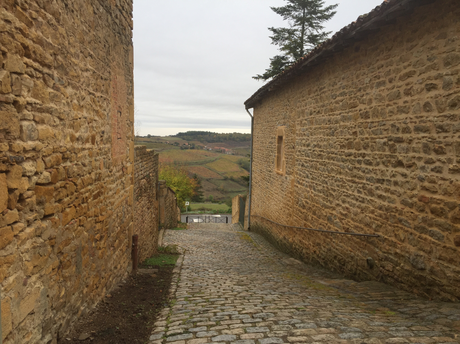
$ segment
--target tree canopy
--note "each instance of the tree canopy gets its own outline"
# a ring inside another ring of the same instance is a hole
[[[185,201],[190,199],[194,196],[197,189],[199,185],[195,179],[189,177],[186,170],[182,167],[176,165],[170,164],[161,164],[159,171],[159,180],[165,180],[167,186],[171,188],[175,192],[177,201],[177,204],[182,210],[185,206]]]
[[[331,5],[324,8],[324,0],[285,0],[288,5],[280,7],[271,7],[271,9],[289,23],[289,28],[278,28],[270,27],[269,29],[272,33],[271,39],[273,44],[278,46],[281,54],[270,58],[270,67],[262,74],[252,77],[257,80],[267,80],[273,78],[301,57],[310,51],[316,46],[326,40],[330,32],[325,32],[322,24],[332,18],[337,13],[333,10],[339,5]]]

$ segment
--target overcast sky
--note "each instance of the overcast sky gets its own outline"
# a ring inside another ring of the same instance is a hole
[[[250,132],[250,118],[242,104],[264,83],[251,79],[254,75],[263,73],[269,65],[269,59],[278,53],[276,46],[271,45],[269,27],[287,27],[287,23],[271,10],[271,6],[279,7],[287,4],[282,0],[134,0],[135,104],[136,131],[143,135],[173,135],[180,131],[201,130],[220,132]],[[326,0],[327,5],[338,3],[337,13],[326,25],[327,31],[335,32],[356,20],[359,15],[366,13],[381,4],[383,0]]]

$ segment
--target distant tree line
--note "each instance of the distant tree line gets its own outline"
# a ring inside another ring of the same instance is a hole
[[[251,134],[235,133],[217,133],[205,131],[189,131],[185,132],[180,132],[177,134],[171,136],[181,138],[187,141],[195,141],[212,143],[217,142],[235,141],[239,142],[246,141],[250,141],[251,137]]]

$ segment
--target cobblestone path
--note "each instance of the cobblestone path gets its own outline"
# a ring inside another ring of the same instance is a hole
[[[456,303],[431,302],[376,282],[357,283],[323,270],[305,265],[277,251],[260,236],[254,233],[241,231],[230,225],[205,224],[192,229],[179,231],[166,231],[165,244],[176,244],[185,250],[185,255],[179,260],[171,292],[172,302],[161,313],[150,338],[149,344],[189,344],[212,343],[263,344],[294,343],[352,343],[356,344],[413,343],[460,343],[460,305]]]

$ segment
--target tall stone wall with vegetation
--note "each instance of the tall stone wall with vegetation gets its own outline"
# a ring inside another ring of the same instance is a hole
[[[423,5],[367,34],[343,50],[311,67],[279,89],[271,91],[255,108],[254,156],[251,230],[262,231],[281,247],[306,261],[323,265],[360,280],[380,280],[432,298],[451,300],[460,300],[460,8],[457,0],[439,0]],[[379,234],[380,238],[357,237],[323,233],[275,225],[264,218],[288,225],[343,232]],[[282,141],[285,166],[276,172],[277,134],[284,128],[285,137]]]
[[[158,187],[158,178],[159,156],[152,150],[147,150],[145,146],[135,146],[135,167],[134,208],[134,229],[133,233],[138,235],[138,252],[139,261],[141,262],[155,254],[157,252],[159,228],[159,214],[158,210],[159,200],[158,202],[159,194],[157,191]]]
[[[130,266],[133,204],[133,107],[132,0],[30,1],[2,0],[0,4],[0,246],[1,330],[3,343],[53,343],[67,331],[71,323],[101,300],[126,274]]]

